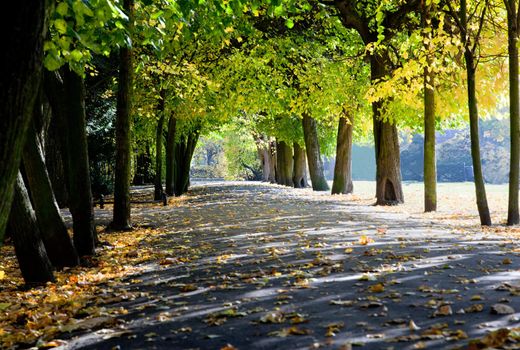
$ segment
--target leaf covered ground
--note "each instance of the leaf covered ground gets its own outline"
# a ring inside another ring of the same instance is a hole
[[[520,337],[520,285],[518,231],[499,227],[482,231],[471,214],[442,218],[443,212],[426,216],[417,214],[409,207],[387,208],[369,207],[365,198],[346,196],[335,197],[271,185],[252,183],[214,183],[194,187],[188,196],[172,199],[168,207],[150,203],[137,204],[133,210],[135,231],[123,233],[99,233],[103,246],[88,265],[56,273],[57,283],[30,290],[23,290],[11,246],[2,247],[0,265],[0,340],[2,348],[47,347],[97,349],[284,349],[410,349],[431,348],[448,349],[517,348]],[[95,212],[101,226],[108,223],[111,210],[107,208]],[[151,197],[152,188],[141,188],[133,197]]]

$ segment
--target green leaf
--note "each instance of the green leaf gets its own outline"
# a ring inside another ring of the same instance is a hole
[[[290,29],[294,27],[294,21],[292,19],[288,18],[285,23],[287,27],[288,28]]]
[[[70,54],[72,60],[77,62],[81,61],[82,57],[83,57],[83,53],[79,50],[78,49],[74,49]]]
[[[54,26],[59,33],[61,34],[65,34],[67,31],[67,23],[65,20],[61,19],[56,19],[54,22]]]
[[[68,12],[68,4],[65,2],[60,2],[56,8],[56,12],[62,16],[66,16]]]

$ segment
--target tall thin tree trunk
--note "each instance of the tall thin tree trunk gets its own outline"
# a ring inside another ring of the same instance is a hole
[[[304,113],[302,122],[308,165],[313,191],[328,191],[329,187],[325,178],[323,163],[321,158],[320,149],[318,138],[316,121],[308,115]]]
[[[68,178],[66,174],[68,163],[66,163],[66,156],[63,152],[61,144],[62,137],[59,134],[60,130],[59,130],[57,118],[53,114],[48,128],[44,142],[45,142],[45,162],[49,177],[50,178],[54,194],[59,208],[63,208],[68,207]]]
[[[196,130],[189,133],[188,138],[182,137],[179,143],[175,147],[175,179],[174,190],[176,196],[180,196],[188,191],[190,176],[189,176],[192,158],[200,135],[200,130]]]
[[[519,206],[520,144],[520,115],[519,92],[519,76],[518,39],[519,33],[517,13],[517,6],[515,0],[504,0],[508,6],[507,16],[508,26],[508,45],[509,67],[509,85],[510,113],[510,161],[509,184],[508,216],[507,221],[507,225],[516,225],[520,223]]]
[[[277,164],[276,143],[275,141],[270,141],[269,144],[269,154],[270,158],[271,170],[269,176],[269,182],[272,183],[276,183]]]
[[[172,114],[169,119],[168,126],[166,145],[166,176],[165,180],[166,184],[166,194],[172,197],[175,193],[174,185],[175,183],[175,168],[174,170],[175,162],[175,150],[176,128],[176,119]]]
[[[11,232],[17,258],[22,275],[26,284],[31,285],[38,285],[54,281],[52,266],[42,241],[37,220],[28,195],[22,176],[19,172],[15,183],[15,193],[9,217],[9,229]]]
[[[43,157],[34,125],[30,125],[28,129],[26,142],[23,154],[23,163],[31,194],[32,201],[38,222],[41,234],[48,256],[55,267],[60,268],[68,266],[76,266],[79,262],[76,251],[68,234],[66,226],[60,213],[53,193],[51,184],[45,166]]]
[[[154,198],[156,200],[161,200],[163,191],[162,180],[162,156],[163,134],[163,127],[165,116],[165,109],[164,90],[161,90],[161,98],[159,102],[159,108],[158,108],[160,115],[157,125],[156,132],[156,150],[155,165]]]
[[[10,4],[10,9],[2,19],[4,39],[3,44],[5,49],[2,64],[0,68],[0,197],[0,243],[2,242],[9,215],[14,192],[14,186],[22,155],[25,139],[26,130],[32,115],[32,111],[39,89],[41,78],[43,51],[43,40],[47,26],[46,19],[47,1],[35,1],[22,0]]]
[[[424,68],[423,78],[424,90],[424,204],[425,212],[432,212],[437,210],[437,193],[436,189],[437,185],[436,159],[435,148],[436,143],[435,136],[435,73],[433,70],[432,60],[429,54],[431,50],[431,38],[429,34],[425,34],[428,40],[425,40],[425,48],[428,52],[426,60],[427,64]],[[423,7],[422,26],[431,30],[431,22],[430,5],[426,5],[423,0]]]
[[[305,150],[296,142],[294,142],[293,147],[294,152],[293,161],[293,186],[296,188],[304,188],[307,186],[306,175],[306,161]]]
[[[469,115],[471,151],[475,188],[477,205],[479,214],[481,225],[491,225],[491,219],[487,199],[481,164],[479,137],[479,126],[478,103],[476,95],[476,69],[477,65],[474,54],[470,46],[469,38],[464,34],[468,32],[467,13],[467,5],[466,0],[461,0],[460,7],[460,20],[462,28],[461,33],[461,39],[464,44],[464,54],[466,66],[467,80],[468,105]]]
[[[372,103],[373,117],[373,127],[375,151],[376,163],[376,205],[393,205],[405,202],[402,190],[402,186],[400,164],[400,154],[397,125],[381,119],[383,104],[380,100]],[[380,57],[371,56],[371,80],[374,81],[385,76],[385,66]]]
[[[120,50],[120,62],[117,101],[116,130],[116,163],[115,172],[114,195],[113,222],[112,220],[111,227],[116,230],[131,230],[132,226],[130,217],[131,213],[130,194],[131,160],[131,143],[132,105],[133,73],[133,51],[131,47],[122,47]],[[132,34],[134,15],[134,0],[123,0],[123,7],[129,18],[128,31]]]
[[[338,127],[336,155],[334,173],[334,177],[331,194],[348,194],[353,192],[352,171],[352,140],[353,122],[352,118],[347,116],[339,118]]]

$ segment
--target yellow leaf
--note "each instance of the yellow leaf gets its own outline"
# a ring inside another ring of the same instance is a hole
[[[365,235],[362,235],[359,239],[359,244],[363,245],[367,245],[367,244],[375,242],[374,241],[374,240],[370,238]]]

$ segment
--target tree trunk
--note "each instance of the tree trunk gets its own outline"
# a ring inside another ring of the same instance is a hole
[[[79,262],[76,251],[68,234],[66,226],[60,213],[52,191],[52,187],[46,170],[44,161],[34,125],[30,125],[28,129],[26,142],[23,154],[23,163],[31,194],[32,201],[43,241],[49,258],[53,265],[58,268],[77,265]]]
[[[293,147],[294,152],[293,163],[294,167],[293,168],[293,184],[295,188],[303,188],[307,187],[306,170],[306,161],[305,150],[296,142],[294,142]]]
[[[166,194],[172,197],[175,193],[174,185],[175,183],[175,172],[174,168],[175,162],[175,149],[176,127],[176,119],[172,114],[169,119],[167,135],[166,148],[166,176],[165,180],[166,184]]]
[[[37,219],[31,205],[30,199],[24,184],[22,176],[19,172],[15,183],[15,193],[9,217],[9,229],[11,233],[19,266],[26,285],[39,285],[54,281],[51,263],[49,259],[40,235]]]
[[[431,57],[427,56],[427,65],[424,69],[423,77],[424,91],[424,181],[424,198],[425,212],[432,212],[437,210],[437,193],[436,189],[437,185],[436,158],[435,147],[436,143],[435,136],[435,74],[433,70]],[[423,3],[423,9],[422,24],[423,28],[431,29],[430,16],[430,6]],[[431,38],[426,35],[425,47],[428,51],[432,51],[431,44]]]
[[[269,155],[270,159],[271,169],[269,176],[269,182],[272,183],[276,183],[277,169],[277,161],[276,146],[276,142],[274,141],[270,141],[269,144]]]
[[[131,230],[132,226],[130,216],[131,209],[130,198],[131,156],[131,121],[133,78],[133,55],[131,47],[120,47],[120,62],[117,101],[116,126],[116,159],[115,172],[114,195],[113,220],[111,224],[111,228],[117,230]],[[123,7],[127,14],[129,19],[128,24],[128,31],[132,34],[134,15],[134,0],[123,0]]]
[[[200,135],[200,130],[196,130],[189,133],[187,140],[184,136],[181,138],[180,142],[175,145],[175,163],[174,170],[175,176],[174,191],[176,196],[179,196],[187,192],[189,187],[191,161]]]
[[[164,90],[161,90],[161,98],[159,102],[159,108],[158,108],[160,115],[157,125],[156,132],[156,151],[155,164],[154,199],[159,201],[162,197],[163,190],[162,181],[162,159],[163,131],[163,127],[165,115],[165,109]]]
[[[3,18],[4,37],[3,42],[5,52],[0,70],[0,203],[0,243],[2,242],[9,215],[14,192],[14,185],[19,167],[25,140],[26,129],[31,119],[34,103],[39,90],[41,78],[43,51],[43,39],[47,28],[46,19],[47,1],[31,1],[23,0],[10,4],[11,10]]]
[[[404,196],[402,191],[402,187],[400,165],[400,155],[398,135],[398,131],[396,125],[382,119],[382,109],[383,105],[382,101],[372,102],[373,116],[373,127],[375,151],[376,163],[376,205],[395,205],[404,202]],[[371,80],[374,81],[385,76],[385,67],[380,58],[372,55],[371,59]]]
[[[466,65],[467,81],[468,103],[470,131],[471,152],[477,205],[481,224],[486,226],[491,225],[491,219],[487,199],[481,164],[479,137],[479,126],[478,103],[476,96],[476,70],[477,64],[475,60],[474,54],[471,50],[469,40],[463,33],[468,31],[467,16],[467,5],[466,0],[462,0],[460,4],[460,20],[463,31],[461,31],[461,39],[464,44],[464,54]]]
[[[262,169],[262,182],[266,182],[270,181],[271,172],[274,172],[273,166],[271,163],[270,147],[269,142],[268,143],[262,135],[255,140],[257,148],[259,159],[261,163]]]
[[[341,117],[338,124],[337,145],[333,184],[331,194],[349,194],[353,192],[352,173],[352,141],[353,121],[351,117]]]
[[[519,194],[520,140],[520,111],[519,96],[518,39],[519,30],[518,26],[516,8],[516,1],[512,0],[506,0],[509,4],[511,11],[507,11],[508,29],[508,45],[509,67],[509,87],[510,109],[510,161],[509,184],[508,216],[507,221],[507,225],[516,225],[520,223],[519,208]]]
[[[293,169],[293,159],[292,150],[290,146],[288,146],[286,142],[282,141],[277,141],[276,145],[277,163],[277,183],[283,185],[292,187],[293,185],[292,175]]]
[[[312,187],[314,191],[328,191],[329,187],[325,178],[323,164],[321,159],[320,148],[318,138],[316,121],[311,116],[304,114],[302,121],[303,129],[309,172],[310,174]]]
[[[67,165],[66,161],[66,157],[62,150],[62,147],[59,141],[64,138],[59,136],[58,122],[56,117],[52,116],[46,135],[44,142],[45,144],[45,162],[49,177],[51,181],[53,192],[59,208],[63,208],[68,207],[68,178],[66,174]]]

